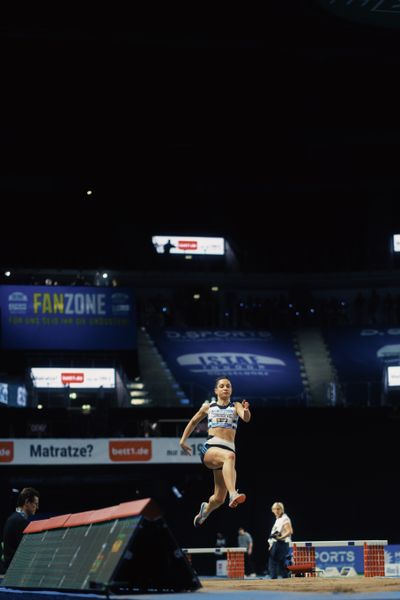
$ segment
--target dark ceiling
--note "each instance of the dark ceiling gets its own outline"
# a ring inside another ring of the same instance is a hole
[[[339,252],[334,240],[341,239],[340,262],[345,267],[348,247],[359,247],[364,258],[353,264],[371,264],[368,240],[383,240],[398,223],[397,199],[400,185],[398,170],[400,132],[397,74],[400,62],[399,9],[394,1],[364,2],[309,0],[283,0],[256,7],[249,4],[225,12],[217,9],[173,13],[168,9],[96,12],[96,18],[22,17],[0,29],[0,43],[11,68],[4,94],[0,144],[2,168],[0,172],[3,218],[10,224],[2,242],[2,263],[14,260],[18,264],[112,262],[136,268],[141,262],[127,257],[137,241],[139,251],[144,239],[154,229],[231,234],[239,247],[245,243],[257,253],[260,235],[267,237],[269,252],[284,254],[290,238],[287,267],[295,266],[295,239],[307,249],[303,254],[310,257],[329,231],[329,257]],[[32,250],[27,253],[15,241],[14,227],[22,231]],[[89,186],[96,191],[90,198],[84,194]],[[49,252],[49,247],[58,248],[56,255]],[[105,242],[96,243],[99,234]]]
[[[272,0],[266,4],[249,3],[245,6],[231,4],[228,8],[220,4],[204,5],[199,9],[193,6],[138,3],[129,6],[105,7],[97,6],[96,12],[85,12],[84,6],[78,15],[71,12],[60,14],[58,7],[53,11],[48,7],[42,12],[36,8],[29,12],[19,13],[15,19],[3,20],[1,31],[2,39],[29,43],[29,40],[52,44],[53,49],[85,44],[90,45],[96,50],[101,46],[109,49],[135,47],[191,48],[220,47],[254,47],[261,48],[281,46],[302,48],[323,47],[332,49],[339,46],[356,48],[364,44],[372,53],[371,41],[387,47],[395,42],[400,24],[400,11],[397,0]]]

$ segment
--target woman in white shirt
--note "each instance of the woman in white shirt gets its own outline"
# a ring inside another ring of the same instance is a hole
[[[270,507],[276,518],[275,522],[271,530],[270,536],[268,540],[269,546],[269,553],[268,570],[270,578],[275,580],[279,575],[283,578],[289,577],[289,573],[286,567],[286,558],[288,554],[293,530],[290,518],[284,511],[284,505],[280,502],[276,502]]]

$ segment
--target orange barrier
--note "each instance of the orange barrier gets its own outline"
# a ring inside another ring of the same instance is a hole
[[[244,552],[232,552],[228,550],[227,553],[227,574],[228,578],[244,578],[245,572],[244,556]]]
[[[355,541],[321,541],[299,542],[292,542],[294,565],[288,569],[294,574],[298,574],[302,573],[306,576],[312,577],[316,577],[316,570],[315,549],[321,547],[329,547],[344,546],[348,547],[363,546],[364,570],[364,577],[385,576],[385,564],[384,547],[388,544],[387,540],[357,540]]]
[[[366,541],[364,544],[364,576],[367,577],[381,576],[385,576],[385,564],[384,549],[384,545],[376,544],[368,544]]]

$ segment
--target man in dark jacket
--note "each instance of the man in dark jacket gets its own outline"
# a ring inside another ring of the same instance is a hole
[[[30,486],[22,490],[18,496],[16,509],[8,518],[4,526],[3,535],[3,543],[4,563],[5,569],[7,569],[15,553],[22,538],[24,530],[28,524],[28,520],[35,514],[39,506],[39,492]]]

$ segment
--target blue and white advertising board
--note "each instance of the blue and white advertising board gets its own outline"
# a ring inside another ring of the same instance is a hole
[[[363,554],[363,546],[345,547],[342,546],[338,547],[331,546],[327,547],[315,548],[316,560],[316,567],[323,570],[328,574],[337,569],[339,574],[345,573],[353,569],[360,575],[364,573]],[[400,575],[400,545],[392,544],[385,545],[385,575],[399,577]]]
[[[345,328],[330,329],[323,332],[327,342],[334,363],[342,381],[382,381],[384,365],[395,363],[398,364],[400,356],[400,328],[370,328],[351,327]]]
[[[12,350],[55,350],[59,349],[84,350],[130,350],[136,348],[136,321],[133,291],[128,288],[41,286],[19,286],[5,285],[0,287],[1,348]]]
[[[234,398],[277,398],[301,396],[303,388],[300,369],[290,334],[283,333],[275,334],[270,331],[240,330],[188,330],[168,329],[151,333],[161,354],[181,386],[195,390],[204,390],[209,396],[213,394],[216,378],[227,375],[232,381]]]

